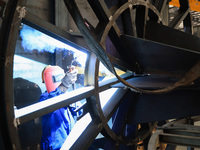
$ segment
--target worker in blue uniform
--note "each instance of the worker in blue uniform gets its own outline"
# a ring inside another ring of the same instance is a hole
[[[77,114],[74,110],[77,108],[73,106],[68,106],[61,108],[43,116],[42,119],[42,131],[41,146],[41,150],[59,150],[62,146],[73,127],[76,121],[77,115]],[[48,99],[59,95],[65,93],[71,84],[74,84],[77,78],[77,70],[75,69],[71,69],[71,71],[65,74],[63,69],[58,66],[48,66],[43,70],[42,75],[42,79],[46,86],[47,90],[47,91],[40,95],[40,101],[48,100]]]

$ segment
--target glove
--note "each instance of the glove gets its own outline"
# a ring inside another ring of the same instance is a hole
[[[71,72],[67,72],[63,78],[62,78],[61,82],[65,87],[70,88],[68,87],[72,84],[74,84],[77,79],[78,70],[77,69],[73,69]]]

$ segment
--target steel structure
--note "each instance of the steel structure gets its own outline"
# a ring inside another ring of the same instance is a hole
[[[159,136],[160,141],[169,145],[173,149],[177,148],[169,144],[179,145],[180,144],[192,147],[199,147],[199,138],[189,138],[182,136],[186,142],[182,143],[177,141],[177,135],[199,133],[199,128],[191,127],[192,131],[188,131],[189,125],[177,126],[173,130],[168,124],[164,125],[169,119],[180,118],[194,119],[194,116],[200,115],[199,102],[200,92],[199,94],[200,58],[199,52],[200,42],[199,37],[193,35],[193,26],[191,18],[191,12],[188,0],[180,0],[180,6],[173,19],[169,20],[169,0],[152,0],[148,1],[144,0],[86,0],[97,17],[98,23],[96,27],[92,26],[87,18],[83,18],[75,0],[64,0],[65,4],[81,33],[82,37],[73,35],[34,15],[26,9],[26,0],[12,1],[10,0],[6,2],[0,1],[1,8],[0,15],[2,22],[0,32],[0,59],[1,104],[0,108],[1,130],[0,145],[2,149],[21,149],[17,131],[17,126],[35,118],[39,117],[55,110],[86,98],[87,101],[83,108],[85,112],[63,145],[62,149],[88,149],[92,143],[100,146],[98,148],[111,149],[120,149],[125,148],[136,149],[141,141],[145,149],[157,149],[158,142],[157,137]],[[65,94],[52,99],[52,103],[41,102],[14,111],[13,88],[13,59],[18,32],[21,23],[27,24],[55,38],[71,45],[88,53],[89,57],[87,63],[85,74],[85,87],[77,90],[73,92],[69,95]],[[99,62],[100,60],[108,70],[114,74],[116,78],[102,82],[98,82]],[[116,89],[115,93],[111,97],[103,107],[100,101],[99,93],[109,89]],[[127,72],[125,75],[121,76],[116,73],[115,66]],[[113,115],[115,114],[115,120],[112,127],[108,126],[108,121]],[[95,139],[100,132],[104,135],[105,139]],[[83,129],[79,129],[87,119],[89,113],[91,117],[86,123]],[[183,31],[178,30],[181,23],[183,24]],[[150,138],[156,127],[159,130]],[[125,134],[127,130],[131,130],[130,134]]]

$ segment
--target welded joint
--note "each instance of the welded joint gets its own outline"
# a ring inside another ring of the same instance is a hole
[[[133,6],[132,4],[129,4],[129,8],[130,10],[134,7]]]
[[[20,126],[20,122],[19,118],[14,118],[13,123],[15,127],[16,129],[19,124]]]
[[[112,14],[109,18],[109,20],[110,22],[113,18]]]
[[[17,6],[16,10],[19,14],[19,18],[21,19],[25,17],[27,12],[24,6],[23,7],[19,6]]]
[[[141,94],[143,93],[130,87],[125,85],[123,89],[125,89],[123,90],[129,89],[133,92]]]

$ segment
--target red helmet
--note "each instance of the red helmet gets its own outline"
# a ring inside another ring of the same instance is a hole
[[[61,81],[61,80],[64,76],[65,75],[64,71],[61,67],[57,66],[47,66],[42,73],[42,77],[44,80],[45,86],[46,84],[47,91],[49,94],[52,90],[53,91],[60,85]]]

